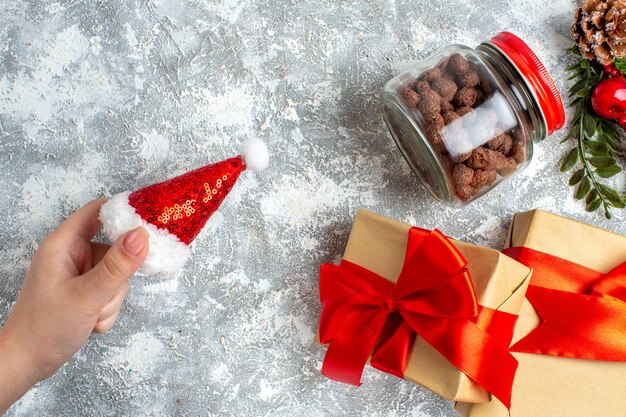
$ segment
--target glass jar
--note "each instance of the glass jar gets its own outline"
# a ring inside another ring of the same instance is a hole
[[[519,37],[504,31],[475,49],[460,45],[449,46],[392,79],[385,85],[383,95],[384,119],[397,145],[410,166],[435,198],[453,206],[462,206],[483,195],[504,180],[523,170],[532,158],[534,141],[543,139],[565,125],[565,112],[562,100],[552,79],[538,58]]]

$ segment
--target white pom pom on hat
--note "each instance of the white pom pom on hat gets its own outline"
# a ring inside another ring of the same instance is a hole
[[[265,143],[261,140],[257,138],[252,138],[245,141],[240,148],[240,153],[244,160],[247,168],[253,171],[261,171],[265,169],[269,166],[269,152]]]

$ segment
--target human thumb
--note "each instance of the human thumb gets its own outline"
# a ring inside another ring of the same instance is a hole
[[[148,243],[149,233],[144,229],[139,227],[119,237],[107,252],[100,262],[93,267],[84,277],[88,282],[89,290],[93,295],[100,294],[107,296],[117,291],[121,285],[137,271],[144,261],[148,252]]]

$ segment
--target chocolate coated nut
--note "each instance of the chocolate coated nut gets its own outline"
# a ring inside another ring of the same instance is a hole
[[[463,106],[456,108],[456,113],[461,117],[473,112],[473,108],[471,107]]]
[[[456,188],[469,185],[473,182],[474,176],[474,170],[461,163],[459,163],[454,166],[453,171],[453,182]]]
[[[454,107],[452,103],[449,102],[451,101],[447,101],[442,98],[441,101],[440,106],[441,104],[441,111],[443,115],[443,113],[452,112],[454,109]]]
[[[420,76],[420,80],[422,80],[426,81],[430,83],[435,80],[441,77],[441,72],[439,68],[435,67],[426,71]]]
[[[448,65],[449,69],[452,73],[460,75],[465,73],[470,69],[468,61],[464,57],[459,54],[453,54],[450,58]]]
[[[429,96],[422,97],[422,99],[418,106],[419,111],[421,112],[425,120],[429,121],[437,117],[441,112],[440,99],[438,95],[433,92],[435,94],[436,98]]]
[[[498,151],[502,153],[503,155],[507,155],[511,152],[513,145],[513,140],[510,135],[505,135],[503,142],[499,148],[498,147]]]
[[[485,147],[494,150],[498,149],[501,146],[505,139],[505,135],[504,133],[500,133],[492,139],[485,144]]]
[[[506,156],[497,151],[493,151],[489,150],[490,154],[490,164],[488,168],[491,169],[496,169],[506,163]]]
[[[493,86],[486,78],[482,77],[480,77],[480,79],[479,83],[482,90],[487,96],[491,95],[494,91]]]
[[[512,157],[510,158],[505,158],[501,165],[496,168],[497,173],[502,176],[504,177],[509,175],[516,171],[518,165],[516,161]]]
[[[434,80],[431,84],[431,88],[441,96],[445,100],[449,102],[453,99],[457,91],[457,87],[456,83],[452,80],[444,77]]]
[[[478,85],[480,81],[480,77],[477,71],[470,71],[465,73],[458,76],[457,78],[459,85],[465,87],[474,87]]]
[[[472,153],[471,157],[468,159],[467,164],[470,167],[476,169],[486,169],[493,165],[494,158],[493,154],[498,152],[487,149],[483,147],[477,147]]]
[[[475,190],[472,186],[469,185],[465,186],[456,187],[455,192],[458,198],[464,201],[471,199],[475,194]]]
[[[475,104],[478,94],[476,89],[472,87],[464,87],[455,94],[454,99],[454,103],[458,106],[472,107]]]
[[[474,171],[473,186],[477,189],[490,186],[496,181],[496,172],[492,170],[486,170],[478,169]]]
[[[441,98],[438,93],[430,89],[428,89],[423,91],[420,95],[423,101],[424,100],[439,101],[442,99]]]
[[[433,125],[430,125],[427,129],[427,136],[438,152],[442,153],[446,153],[446,148],[442,138],[440,129]]]
[[[401,95],[404,101],[409,107],[414,108],[418,105],[420,101],[420,97],[418,93],[411,89],[407,88],[402,91]]]
[[[443,114],[443,118],[446,125],[447,125],[460,118],[460,117],[456,112],[452,111],[448,111]]]
[[[445,126],[445,122],[442,115],[440,114],[438,114],[429,122],[429,126],[433,126],[440,130]]]
[[[515,144],[513,147],[512,151],[512,155],[511,157],[519,164],[523,163],[525,160],[525,153],[524,148],[523,146],[519,144]]]
[[[421,80],[419,80],[415,82],[414,88],[418,93],[422,94],[425,92],[430,90],[430,86],[428,82]]]

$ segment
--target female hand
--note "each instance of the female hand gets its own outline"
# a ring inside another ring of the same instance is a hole
[[[52,375],[79,350],[92,332],[104,333],[113,326],[128,290],[128,278],[134,274],[144,261],[148,250],[148,234],[143,228],[138,228],[120,237],[111,247],[91,241],[101,227],[98,214],[105,199],[99,199],[89,203],[74,213],[55,231],[43,239],[34,257],[14,306],[5,324],[0,331],[0,413],[4,412],[35,383]]]

